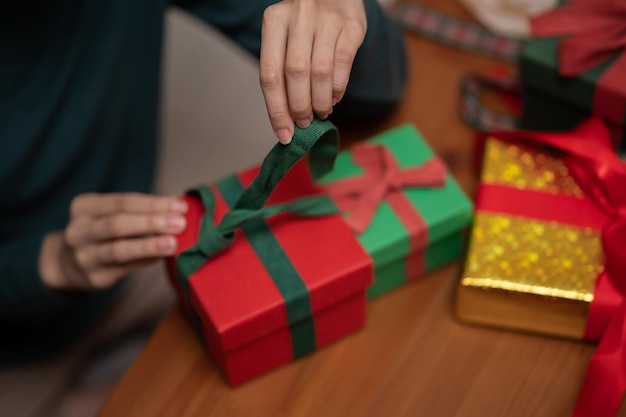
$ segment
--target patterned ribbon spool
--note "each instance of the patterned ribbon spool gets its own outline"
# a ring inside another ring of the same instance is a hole
[[[410,2],[403,4],[389,6],[387,10],[401,26],[412,32],[430,39],[470,52],[478,53],[511,63],[516,62],[521,50],[521,42],[516,40],[495,35],[477,24],[468,23],[451,17],[433,10],[422,5]]]

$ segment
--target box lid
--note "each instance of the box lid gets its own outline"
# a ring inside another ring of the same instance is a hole
[[[454,234],[458,233],[471,222],[473,207],[471,202],[460,188],[451,174],[447,173],[446,185],[439,188],[405,188],[403,193],[428,225],[428,237],[424,247],[414,249],[419,251]],[[367,230],[358,236],[359,241],[372,257],[377,268],[399,260],[408,256],[410,249],[408,232],[387,202],[383,202],[378,208],[374,217]],[[413,125],[407,124],[371,138],[368,143],[383,145],[391,152],[401,168],[406,168],[420,165],[434,157],[434,153]],[[363,170],[352,161],[351,152],[347,150],[339,154],[334,170],[323,178],[323,184],[349,177],[363,175]]]
[[[202,266],[189,280],[192,302],[206,327],[214,330],[217,336],[213,342],[217,343],[222,351],[229,351],[296,322],[307,319],[316,313],[366,288],[372,281],[372,263],[339,215],[311,218],[300,217],[284,213],[268,220],[253,233],[236,231],[234,243]],[[289,201],[295,198],[321,192],[314,188],[304,163],[299,162],[278,185],[267,204]],[[205,212],[199,200],[193,197],[186,197],[190,208],[187,216],[188,226],[179,237],[179,252],[183,251],[197,242],[200,218]],[[238,182],[242,188],[247,186],[259,172],[258,167],[218,182],[212,186],[217,198],[214,222],[219,222],[228,209],[225,198],[218,190],[224,181]],[[288,310],[284,294],[288,294],[290,305],[296,305],[295,309]],[[258,250],[266,252],[263,261],[258,256]]]

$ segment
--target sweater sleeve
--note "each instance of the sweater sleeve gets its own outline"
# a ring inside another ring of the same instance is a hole
[[[402,31],[380,6],[376,0],[364,0],[368,23],[368,29],[365,39],[356,56],[347,90],[342,101],[335,106],[332,118],[350,122],[375,121],[387,115],[399,102],[403,96],[407,77],[407,57]],[[260,53],[262,16],[266,7],[277,2],[272,0],[250,0],[244,1],[222,0],[175,0],[174,3],[216,28],[247,51],[258,58]]]
[[[21,326],[45,325],[70,311],[88,295],[88,293],[64,293],[53,290],[45,286],[40,278],[38,268],[38,261],[41,245],[45,232],[29,234],[0,242],[0,322],[6,324],[17,323]]]
[[[3,337],[0,346],[0,365],[19,363],[40,357],[63,348],[92,325],[97,317],[110,306],[117,291],[117,286],[104,291],[65,293],[49,289],[42,282],[38,273],[38,257],[44,233],[27,235],[0,243],[0,326],[3,330]]]
[[[7,240],[3,240],[0,244],[0,315],[4,317],[9,313],[14,316],[20,315],[25,308],[21,306],[28,305],[28,315],[50,312],[50,307],[59,307],[67,302],[67,298],[46,287],[40,279],[38,271],[38,258],[44,233],[34,233]]]

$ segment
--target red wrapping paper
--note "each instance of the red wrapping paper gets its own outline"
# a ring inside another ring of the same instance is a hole
[[[202,266],[189,280],[192,303],[201,318],[203,332],[207,347],[231,384],[239,384],[293,359],[291,340],[284,299],[242,232],[237,230],[235,243]],[[363,326],[365,316],[365,289],[371,282],[373,273],[371,260],[361,247],[339,215],[311,218],[296,217],[290,214],[284,214],[267,220],[272,232],[308,289],[312,311],[314,315],[316,347],[320,347]],[[268,204],[290,201],[300,196],[320,193],[313,187],[305,163],[299,162],[279,184],[269,199]],[[189,208],[187,229],[178,238],[178,252],[184,251],[196,242],[203,208],[198,200],[186,196]],[[217,199],[214,221],[218,223],[229,208],[217,192]],[[236,175],[245,188],[259,172],[257,168]]]

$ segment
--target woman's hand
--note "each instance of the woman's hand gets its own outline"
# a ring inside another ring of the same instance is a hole
[[[174,235],[184,230],[186,206],[185,202],[175,198],[132,193],[121,194],[84,194],[75,198],[71,205],[69,222],[64,232],[53,232],[47,235],[43,242],[39,260],[40,275],[45,285],[53,289],[72,290],[81,289],[86,290],[107,288],[131,272],[175,252],[176,242]]]
[[[294,122],[301,128],[307,127],[315,116],[324,120],[332,111],[332,107],[342,99],[347,86],[354,58],[365,37],[367,24],[363,0],[285,0],[266,8],[263,18],[260,63],[260,80],[271,125],[281,143],[289,143],[294,133]]]

